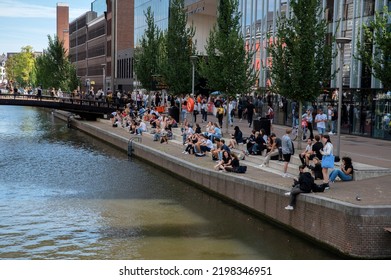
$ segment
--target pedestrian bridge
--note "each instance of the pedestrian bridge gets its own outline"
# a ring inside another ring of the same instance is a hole
[[[4,94],[0,94],[0,105],[24,106],[41,107],[67,111],[71,112],[78,115],[82,118],[87,119],[94,119],[102,117],[106,114],[109,114],[114,111],[121,108],[120,104],[116,104],[112,102],[104,101],[100,100],[86,99],[67,97],[54,97],[43,95],[42,97],[38,97],[35,95],[24,95]]]

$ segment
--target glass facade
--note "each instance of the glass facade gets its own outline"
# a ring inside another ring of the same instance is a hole
[[[374,19],[375,10],[381,12],[384,6],[388,6],[391,11],[391,0],[321,0],[321,4],[324,12],[324,17],[328,23],[328,41],[333,37],[350,37],[352,42],[344,45],[344,53],[342,69],[343,76],[342,81],[344,89],[343,94],[343,105],[342,132],[352,134],[363,135],[391,140],[391,113],[390,109],[391,99],[391,92],[386,93],[381,88],[381,83],[367,72],[360,61],[354,58],[357,43],[362,25]],[[268,69],[268,64],[271,60],[266,51],[267,33],[276,34],[277,19],[281,14],[290,15],[290,0],[239,0],[239,10],[242,15],[242,31],[246,39],[246,47],[257,53],[253,62],[259,71],[258,86],[265,89],[270,83]],[[290,125],[292,119],[288,109],[290,100],[284,106],[280,108],[275,119],[276,123]],[[324,107],[336,101],[331,99],[325,94],[312,104],[306,104],[315,107]],[[337,74],[335,79],[330,81],[330,92],[339,85]],[[273,108],[278,108],[282,99],[278,96],[273,96]],[[339,68],[338,55],[333,62],[331,73]],[[334,53],[338,52],[337,45],[334,45]]]
[[[147,27],[145,15],[144,15],[148,8],[151,7],[151,10],[154,16],[154,20],[156,25],[158,26],[160,30],[165,30],[168,28],[169,6],[169,0],[135,0],[134,27],[134,38],[135,42],[134,43],[135,47],[138,46],[139,42],[143,35]]]
[[[360,61],[353,59],[353,55],[362,24],[363,24],[373,19],[376,10],[381,11],[385,5],[391,6],[390,0],[343,0],[339,1],[333,0],[323,0],[321,2],[325,17],[329,24],[329,39],[334,35],[353,38],[350,44],[345,45],[344,52],[343,79],[343,85],[353,88],[377,88],[381,86],[379,81],[375,79],[365,72]],[[276,30],[277,18],[282,14],[288,15],[290,8],[290,0],[239,0],[239,9],[242,14],[242,22],[243,32],[246,38],[246,45],[253,50],[257,50],[257,55],[254,62],[260,71],[259,81],[259,85],[265,87],[268,83],[267,63],[268,59],[265,49],[267,32],[272,32],[272,35]],[[332,80],[329,87],[334,87],[338,84],[338,80]],[[334,61],[332,70],[339,69],[338,63]],[[337,46],[333,46],[336,53],[337,51]]]

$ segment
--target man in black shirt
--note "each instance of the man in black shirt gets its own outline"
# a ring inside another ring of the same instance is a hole
[[[248,102],[247,108],[246,106],[247,118],[249,125],[249,127],[251,127],[253,119],[253,115],[255,114],[255,107],[252,101],[250,99]]]

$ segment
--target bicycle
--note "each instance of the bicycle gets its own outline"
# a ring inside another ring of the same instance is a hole
[[[292,131],[290,135],[291,140],[294,141],[297,139],[298,133],[298,126],[294,126],[293,128],[292,126]]]
[[[293,128],[292,126],[292,131],[290,135],[291,140],[294,141],[296,140],[299,134],[299,130],[298,126],[294,126]],[[306,134],[307,130],[306,129],[302,127],[302,133],[303,131],[302,140],[304,141],[306,138]]]

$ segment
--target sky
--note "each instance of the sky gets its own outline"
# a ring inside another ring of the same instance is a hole
[[[65,3],[69,5],[69,20],[71,21],[90,10],[92,0],[7,0],[0,0],[0,55],[9,52],[20,52],[21,48],[27,46],[32,46],[34,51],[40,52],[48,47],[48,35],[54,37],[56,34],[56,9],[57,3]]]

